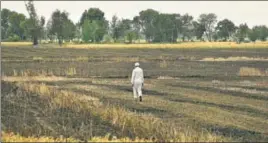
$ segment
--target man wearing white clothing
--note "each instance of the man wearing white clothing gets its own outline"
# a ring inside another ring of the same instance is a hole
[[[132,72],[131,82],[133,89],[134,98],[136,99],[137,97],[137,93],[139,97],[140,99],[140,103],[142,100],[142,89],[144,82],[144,77],[143,70],[138,66],[140,66],[139,63],[135,63],[135,67]]]

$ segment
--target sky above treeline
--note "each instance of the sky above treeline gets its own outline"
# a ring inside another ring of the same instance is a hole
[[[113,15],[116,15],[120,18],[125,18],[132,19],[133,17],[138,15],[140,11],[148,9],[153,9],[158,11],[162,13],[176,13],[183,14],[187,13],[193,16],[196,21],[201,13],[215,13],[218,17],[218,21],[226,18],[232,21],[237,25],[243,23],[247,23],[249,27],[253,27],[255,25],[268,25],[268,1],[34,1],[35,7],[39,16],[43,16],[46,18],[46,22],[51,16],[52,12],[58,9],[62,11],[64,10],[68,12],[71,20],[76,23],[78,22],[81,16],[84,11],[90,8],[98,8],[102,10],[105,14],[106,19],[110,21]],[[1,1],[1,9],[6,8],[16,12],[25,14],[28,18],[28,14],[26,10],[24,1]]]

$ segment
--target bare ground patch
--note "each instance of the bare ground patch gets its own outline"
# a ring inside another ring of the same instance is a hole
[[[2,80],[7,81],[13,82],[16,81],[75,81],[73,80],[86,81],[91,80],[91,78],[71,78],[56,76],[4,76],[3,75]]]
[[[268,97],[268,92],[266,91],[262,91],[254,89],[250,89],[235,87],[220,87],[219,89],[223,90],[232,91],[236,91],[246,93],[252,94],[256,94],[267,95]]]
[[[160,76],[156,78],[159,80],[164,79],[180,79],[176,77],[166,76]]]
[[[249,57],[231,57],[225,58],[219,57],[215,58],[211,57],[206,57],[208,58],[204,58],[201,60],[198,61],[214,61],[218,62],[231,61],[268,61],[268,58],[259,57],[255,58]]]
[[[267,69],[264,71],[258,68],[248,67],[240,67],[238,75],[241,76],[268,76],[268,69]]]

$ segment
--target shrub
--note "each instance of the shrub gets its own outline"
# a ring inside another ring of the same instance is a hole
[[[13,35],[8,37],[8,41],[13,42],[15,42],[20,41],[20,37],[17,35]]]

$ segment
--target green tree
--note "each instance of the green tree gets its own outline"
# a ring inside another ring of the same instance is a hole
[[[2,11],[1,9],[1,29],[2,39],[6,39],[9,38],[9,40],[15,39],[16,40],[26,40],[26,33],[27,33],[25,29],[26,17],[24,14],[21,14],[14,11],[11,11],[7,9],[3,9]]]
[[[154,35],[153,42],[176,42],[178,36],[178,32],[176,20],[176,14],[159,14],[156,19],[154,23],[155,31]]]
[[[140,28],[144,35],[147,42],[176,42],[179,32],[184,32],[184,35],[188,34],[186,30],[183,31],[182,28],[183,23],[180,14],[172,14],[160,13],[152,9],[148,9],[140,12],[138,16],[133,19],[133,23],[135,19],[135,25],[137,25],[137,31]],[[188,15],[184,15],[184,23],[186,28],[190,28],[187,24],[191,25],[191,21],[192,17]]]
[[[92,21],[90,24],[89,29],[90,27],[90,32],[89,32],[91,39],[92,42],[99,42],[103,39],[104,33],[103,36],[101,38],[97,36],[99,36],[99,34],[100,30],[101,32],[100,28],[101,29],[99,26],[99,22],[98,24],[99,21]]]
[[[91,40],[90,34],[91,30],[90,32],[91,28],[90,30],[90,24],[91,24],[89,20],[85,20],[83,23],[82,28],[82,37],[83,41],[88,42],[89,42],[90,38]]]
[[[227,19],[225,19],[223,20],[218,22],[216,29],[218,31],[218,35],[219,37],[224,39],[224,41],[228,41],[226,40],[234,33],[236,29],[235,30],[235,26],[233,22]]]
[[[46,26],[47,36],[51,41],[54,40],[54,36],[52,32],[52,21],[53,20],[49,19]]]
[[[61,11],[57,9],[58,10],[56,10],[52,13],[51,20],[51,31],[50,31],[52,35],[56,35],[56,36],[58,40],[59,45],[62,45],[64,37],[64,23],[67,21],[68,17],[68,13],[66,12],[61,12]]]
[[[87,20],[91,23],[95,22],[96,23],[92,25],[96,25],[97,23],[98,27],[97,30],[93,33],[95,33],[94,38],[96,42],[100,42],[103,38],[103,36],[107,33],[109,24],[107,20],[106,20],[104,16],[104,12],[103,12],[98,8],[91,8],[87,10],[85,10],[82,14],[82,15],[80,19],[80,25],[84,25],[84,22]]]
[[[258,38],[259,34],[257,26],[255,26],[251,29],[249,29],[248,33],[249,39],[253,42],[255,42]]]
[[[135,31],[134,30],[130,30],[126,32],[126,36],[129,43],[130,43],[134,42],[132,41],[135,40],[137,36],[136,35]]]
[[[85,10],[82,14],[82,15],[80,19],[80,24],[83,24],[85,20],[90,20],[91,23],[93,20],[98,21],[105,21],[105,19],[104,15],[105,15],[103,11],[102,11],[98,8],[91,8],[87,10]]]
[[[214,30],[215,24],[217,21],[217,17],[214,13],[211,13],[207,14],[202,14],[200,15],[198,20],[200,24],[204,25],[205,29],[205,34],[209,41],[212,41],[212,37]]]
[[[212,34],[212,39],[214,42],[219,40],[220,39],[219,32],[218,31],[214,31]]]
[[[97,33],[99,26],[98,28],[98,24],[97,21],[94,21],[90,22],[89,20],[85,20],[83,25],[82,32],[83,37],[83,41],[87,42],[92,41],[90,42],[95,42],[97,41],[96,37],[97,39],[96,34],[97,36],[96,31]]]
[[[44,16],[41,16],[40,20],[41,30],[41,34],[43,37],[45,28],[44,26],[46,21]]]
[[[205,31],[206,30],[204,25],[201,24],[196,21],[193,21],[193,27],[194,27],[192,31],[193,35],[196,36],[197,39],[200,40],[201,40],[203,35]]]
[[[7,39],[9,35],[8,33],[9,25],[9,18],[11,11],[7,9],[5,9],[5,8],[1,10],[1,39]]]
[[[12,33],[12,35],[16,35],[19,36],[19,39],[24,40],[25,38],[24,34],[25,32],[23,28],[23,25],[22,25],[26,18],[25,15],[16,13],[17,12],[12,12],[10,16],[9,17],[9,21],[10,25],[8,29],[9,33]]]
[[[61,11],[57,9],[52,13],[50,27],[51,25],[50,31],[50,35],[55,35],[57,37],[59,45],[62,45],[63,40],[70,40],[74,38],[75,34],[75,26],[73,22],[68,18],[68,13],[65,11],[61,12]]]
[[[180,29],[182,36],[182,40],[185,41],[185,37],[187,37],[189,39],[191,37],[190,33],[192,25],[193,19],[193,17],[188,14],[184,14],[186,15],[181,16],[181,31]]]
[[[29,35],[30,33],[32,40],[33,38],[33,45],[38,45],[38,37],[39,39],[42,33],[42,27],[45,25],[41,22],[43,21],[39,19],[36,12],[34,5],[33,0],[29,0],[28,3],[26,1],[25,4],[26,8],[30,16],[31,17],[27,20],[26,25],[26,26],[29,31]]]
[[[147,42],[152,42],[154,38],[156,30],[155,25],[154,27],[155,20],[156,22],[157,17],[159,14],[160,13],[152,9],[148,9],[143,11],[142,10],[139,14],[139,17],[141,25],[142,30],[145,36]]]
[[[132,43],[136,38],[137,37],[135,31],[133,27],[133,21],[128,19],[122,19],[119,24],[119,34],[121,38],[122,36],[125,40],[125,38],[127,39],[129,43]]]
[[[259,36],[258,36],[261,41],[266,41],[266,39],[268,36],[268,28],[264,25],[259,25],[261,26],[257,26],[258,31],[259,35],[258,33]]]
[[[120,37],[119,24],[120,21],[119,21],[117,16],[115,14],[112,18],[112,20],[110,24],[111,29],[111,33],[112,37],[113,38],[116,43],[119,38]]]
[[[63,29],[64,29],[63,32],[63,38],[68,41],[69,41],[75,38],[76,30],[75,24],[69,19],[68,19],[64,22]]]
[[[236,36],[236,41],[239,43],[243,42],[248,35],[249,29],[246,23],[244,24],[240,24],[236,31],[235,38]]]
[[[140,44],[141,30],[141,24],[140,17],[139,16],[135,16],[132,21],[133,22],[133,26],[136,37],[139,41]]]

